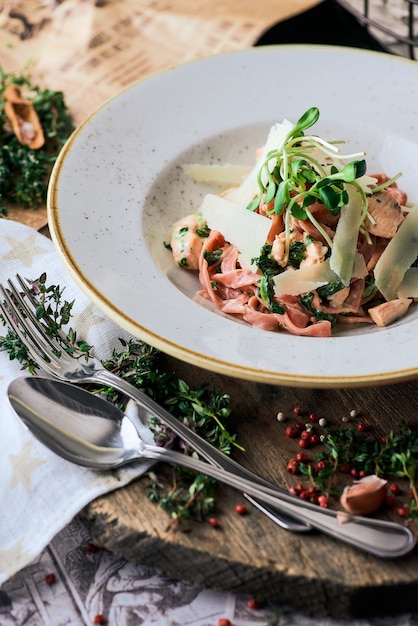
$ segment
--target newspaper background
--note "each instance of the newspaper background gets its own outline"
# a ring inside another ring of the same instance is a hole
[[[106,99],[136,80],[179,63],[206,56],[251,46],[268,27],[315,5],[320,0],[269,0],[267,10],[252,0],[105,0],[4,0],[0,5],[0,64],[5,71],[19,71],[30,61],[34,81],[64,92],[75,123],[79,123]],[[81,626],[93,624],[94,615],[103,614],[111,626],[150,624],[207,626],[216,624],[219,618],[227,618],[236,626],[274,625],[291,626],[415,626],[418,618],[412,615],[351,621],[313,618],[297,614],[281,607],[279,613],[272,607],[255,610],[247,609],[246,598],[199,589],[190,584],[166,579],[137,564],[130,563],[92,544],[87,531],[76,517],[33,563],[5,583],[0,590],[0,625]],[[372,8],[386,20],[401,23],[406,12],[404,0],[372,0]],[[45,212],[30,214],[31,225],[42,227],[46,222]],[[27,214],[15,212],[11,219],[27,219]],[[47,584],[45,577],[53,572],[55,584]],[[359,0],[350,0],[361,8]]]
[[[0,65],[7,71],[20,71],[29,64],[33,83],[63,92],[75,124],[79,124],[103,102],[134,82],[154,73],[178,64],[214,54],[250,47],[263,32],[275,23],[293,16],[318,4],[321,0],[270,0],[266,9],[260,10],[260,5],[250,0],[131,0],[0,0]],[[47,224],[46,211],[42,209],[34,212],[17,207],[10,210],[10,217],[38,229]]]
[[[270,0],[265,10],[251,0],[140,0],[21,0],[4,0],[0,5],[0,51],[2,63],[9,70],[22,68],[30,59],[33,64],[33,78],[63,91],[76,123],[80,122],[101,103],[119,90],[149,74],[192,59],[251,46],[264,30],[276,22],[317,4],[320,0]]]

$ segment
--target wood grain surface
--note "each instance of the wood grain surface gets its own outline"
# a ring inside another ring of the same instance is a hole
[[[240,516],[234,512],[234,504],[246,502],[242,495],[226,487],[219,486],[218,498],[220,528],[215,529],[204,523],[191,522],[177,530],[169,529],[169,515],[147,499],[147,481],[145,477],[127,487],[94,501],[80,514],[97,543],[128,559],[139,562],[171,577],[189,581],[200,586],[247,595],[272,604],[287,605],[308,613],[338,617],[362,617],[418,610],[418,558],[415,552],[399,559],[385,560],[366,554],[317,532],[297,534],[284,531],[255,508],[249,507],[248,515]],[[311,389],[271,386],[233,379],[200,370],[167,357],[165,366],[196,388],[202,383],[211,384],[230,395],[233,409],[232,427],[246,451],[233,454],[238,461],[279,485],[291,486],[295,480],[286,470],[287,460],[297,452],[296,442],[285,437],[284,432],[286,426],[297,421],[292,409],[297,406],[326,418],[329,425],[345,427],[342,421],[354,408],[360,415],[351,422],[361,419],[378,435],[382,435],[405,419],[411,425],[417,425],[418,381],[391,386],[341,390]],[[288,419],[281,424],[276,417],[281,410]]]

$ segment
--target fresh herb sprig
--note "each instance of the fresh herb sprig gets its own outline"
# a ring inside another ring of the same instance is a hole
[[[138,387],[196,432],[226,454],[230,454],[233,447],[240,447],[235,436],[225,426],[231,413],[229,395],[207,385],[194,389],[183,380],[161,368],[162,356],[158,350],[140,341],[119,339],[121,347],[115,350],[103,362],[104,367]],[[216,481],[206,476],[184,468],[175,467],[168,469],[156,470],[149,473],[149,498],[167,511],[175,524],[186,518],[200,520],[205,519],[216,507]],[[63,349],[72,354],[76,349],[87,356],[94,348],[78,337],[75,330],[69,326],[75,301],[66,301],[63,290],[60,286],[47,283],[47,276],[44,272],[39,278],[29,281],[33,295],[39,302],[35,313],[48,327],[49,334],[60,340]],[[0,351],[7,351],[11,360],[17,359],[32,375],[39,372],[37,366],[30,358],[26,347],[14,332],[8,331],[5,336],[0,336]],[[188,447],[154,417],[148,422],[157,443],[162,446],[173,445],[186,454],[193,455],[193,450]],[[127,398],[112,387],[96,385],[87,385],[92,392],[103,395],[111,402],[123,410],[126,406]]]
[[[272,246],[266,243],[260,250],[260,256],[252,260],[257,266],[260,271],[262,276],[259,281],[259,294],[260,296],[272,313],[280,314],[284,314],[285,310],[282,305],[274,301],[274,283],[273,279],[282,269],[275,260],[271,254]]]
[[[359,180],[366,172],[366,163],[363,152],[345,155],[341,154],[336,142],[330,143],[315,135],[305,134],[319,119],[319,108],[311,107],[299,119],[287,134],[281,146],[268,152],[258,172],[258,180],[259,193],[250,203],[247,208],[255,212],[261,204],[269,206],[270,214],[285,215],[284,219],[286,236],[286,258],[289,254],[290,236],[290,220],[292,216],[298,220],[310,220],[319,231],[331,250],[333,243],[327,232],[316,219],[309,207],[319,202],[334,216],[339,216],[342,207],[349,203],[349,187],[353,188],[359,193],[363,207],[362,221],[367,217],[367,198],[365,190]],[[398,178],[400,174],[366,193],[371,194],[388,186]]]
[[[374,474],[389,481],[400,479],[406,481],[410,496],[408,503],[408,514],[411,519],[418,520],[418,493],[417,486],[418,464],[418,432],[402,421],[397,431],[391,430],[385,437],[373,437],[370,432],[364,433],[356,427],[325,429],[324,448],[315,458],[315,463],[307,462],[299,464],[300,472],[309,477],[310,482],[322,493],[328,496],[340,497],[341,489],[339,477],[348,471],[353,472],[357,476]],[[321,468],[318,472],[314,469],[322,462]]]
[[[366,172],[366,164],[364,159],[353,161],[338,169],[334,162],[329,170],[318,160],[316,152],[320,150],[322,154],[335,160],[362,157],[365,153],[358,153],[351,155],[340,155],[337,146],[312,135],[306,136],[305,132],[319,120],[319,108],[312,107],[303,114],[284,139],[282,147],[269,152],[259,170],[258,179],[260,194],[251,204],[251,208],[257,209],[265,193],[264,202],[267,204],[274,199],[273,212],[281,215],[286,208],[295,218],[304,220],[311,217],[308,207],[319,200],[334,215],[338,215],[342,206],[347,205],[348,197],[345,185],[349,183],[353,184],[364,194],[356,180]],[[270,165],[273,159],[277,163],[270,173]]]
[[[35,209],[45,204],[49,175],[59,152],[74,128],[73,123],[62,92],[45,89],[33,84],[28,71],[20,73],[7,73],[0,66],[0,216],[7,215],[7,203],[15,204],[28,208]],[[26,145],[20,143],[14,133],[5,113],[5,107],[6,101],[4,95],[5,89],[12,84],[21,87],[25,97],[31,101],[40,121],[45,137],[45,143],[43,147],[36,150],[31,149]]]

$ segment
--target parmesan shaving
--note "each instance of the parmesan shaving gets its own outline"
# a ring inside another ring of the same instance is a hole
[[[254,197],[259,194],[258,176],[261,168],[265,162],[268,154],[273,150],[280,151],[288,134],[292,129],[294,125],[286,119],[281,123],[277,123],[271,127],[260,157],[248,176],[239,187],[230,191],[227,196],[231,202],[247,207]],[[274,158],[269,160],[268,167],[270,172],[273,170],[278,160]],[[264,185],[267,181],[266,178],[262,178]]]
[[[249,166],[229,164],[206,164],[190,163],[183,165],[183,172],[196,182],[226,188],[232,186],[236,186],[240,185],[251,170]]]
[[[275,296],[279,297],[283,295],[299,295],[309,292],[327,284],[338,281],[338,276],[330,269],[329,258],[323,262],[311,265],[304,266],[298,269],[292,270],[287,270],[275,276],[274,279]]]
[[[228,242],[234,245],[239,251],[239,260],[242,267],[254,269],[253,259],[260,256],[260,251],[267,239],[271,226],[271,219],[248,210],[237,204],[231,202],[227,199],[207,193],[200,208],[200,213],[210,229],[220,232]]]
[[[375,283],[377,287],[387,301],[392,300],[397,298],[399,291],[398,291],[406,273],[417,258],[418,254],[418,210],[411,210],[405,218],[394,237],[389,242],[379,259],[374,270]]]
[[[340,279],[345,286],[349,286],[353,273],[357,248],[358,235],[363,215],[363,206],[361,196],[357,190],[348,190],[349,199],[348,203],[341,208],[340,216],[335,233],[332,250],[330,258],[330,267]]]
[[[397,292],[398,298],[418,298],[418,267],[411,267],[406,271],[403,279],[399,286]]]

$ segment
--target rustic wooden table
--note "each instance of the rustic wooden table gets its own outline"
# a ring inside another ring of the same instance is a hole
[[[294,534],[283,530],[256,509],[249,509],[249,515],[240,516],[235,513],[234,504],[244,501],[243,497],[226,487],[220,487],[218,496],[220,529],[213,529],[208,524],[190,523],[176,531],[170,530],[168,515],[147,499],[147,479],[143,478],[130,486],[94,502],[87,507],[82,515],[96,541],[128,559],[136,560],[172,577],[190,581],[200,586],[246,594],[303,611],[337,617],[376,615],[418,609],[418,556],[414,553],[400,559],[383,560],[370,556],[318,533]],[[285,426],[301,420],[292,414],[295,406],[324,417],[332,427],[347,426],[342,420],[354,409],[360,415],[350,421],[361,420],[376,434],[384,434],[405,419],[410,425],[418,425],[416,406],[418,394],[418,381],[389,386],[355,389],[322,390],[272,386],[231,379],[201,370],[167,357],[165,366],[197,388],[203,381],[231,395],[233,425],[246,452],[234,454],[238,461],[280,485],[289,485],[295,482],[286,470],[287,462],[298,451],[295,442],[284,435]],[[280,410],[289,418],[280,424],[276,417]]]

